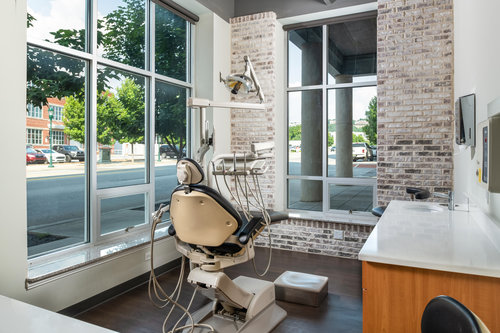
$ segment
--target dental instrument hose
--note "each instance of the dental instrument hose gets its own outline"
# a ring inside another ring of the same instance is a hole
[[[148,285],[148,296],[153,305],[158,308],[163,308],[170,304],[172,305],[163,323],[162,328],[162,333],[174,333],[189,328],[191,333],[198,327],[202,328],[206,328],[215,333],[215,329],[211,325],[195,323],[189,311],[196,294],[198,287],[196,287],[187,308],[178,303],[179,297],[181,292],[185,271],[185,256],[182,256],[181,271],[175,288],[171,295],[168,295],[161,286],[154,271],[154,236],[158,223],[160,223],[162,215],[169,210],[169,206],[160,205],[159,209],[153,214],[153,224],[151,230],[151,236],[150,251],[151,255],[150,262],[150,266],[151,270]],[[184,313],[174,326],[172,330],[166,332],[166,324],[176,306],[184,312]],[[186,314],[189,319],[190,323],[181,327],[177,327]],[[152,287],[157,301],[153,299],[151,291]],[[156,301],[163,302],[165,304],[159,304]]]

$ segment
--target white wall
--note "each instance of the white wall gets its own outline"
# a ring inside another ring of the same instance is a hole
[[[230,70],[231,39],[229,23],[225,21],[214,13],[205,13],[200,16],[200,22],[196,25],[195,66],[196,70],[195,75],[195,97],[208,99],[219,102],[226,102],[230,101],[230,93],[225,87],[223,83],[219,81],[219,73],[222,73],[223,77],[229,74]],[[207,108],[207,118],[210,123],[210,133],[214,132],[214,146],[205,156],[205,166],[207,166],[207,161],[211,160],[213,156],[220,154],[230,153],[230,140],[231,136],[230,127],[230,109],[214,108]],[[199,134],[194,138],[194,153],[199,146]],[[196,110],[195,131],[199,131],[198,127],[199,115],[200,111]],[[227,199],[230,197],[228,193],[223,186],[221,190]],[[213,185],[213,176],[209,182]]]
[[[0,97],[2,101],[2,128],[0,134],[3,150],[9,159],[2,158],[0,166],[0,287],[0,294],[24,298],[24,281],[27,269],[26,206],[25,155],[25,112],[26,62],[26,1],[5,0],[0,2],[0,43],[5,46],[0,56]]]
[[[500,96],[500,21],[498,17],[500,10],[500,0],[484,0],[478,1],[456,0],[454,4],[454,11],[455,65],[455,98],[472,93],[476,93],[476,124],[487,119],[487,104],[496,98]],[[462,193],[466,192],[488,213],[498,221],[500,221],[500,194],[490,194],[478,185],[470,147],[465,149],[455,146],[454,168],[455,190],[460,201],[462,197]],[[490,172],[500,172],[500,170],[490,170]],[[499,151],[500,147],[496,147]]]

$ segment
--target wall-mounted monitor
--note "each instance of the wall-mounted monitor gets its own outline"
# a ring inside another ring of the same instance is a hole
[[[469,95],[463,96],[458,99],[455,106],[455,139],[457,144],[461,145],[465,145],[475,147],[475,135],[476,109],[475,94],[471,94]]]

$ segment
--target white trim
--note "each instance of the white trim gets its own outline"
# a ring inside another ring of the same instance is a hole
[[[378,9],[378,4],[376,1],[370,3],[359,5],[330,10],[301,15],[290,17],[278,19],[278,20],[282,25],[286,25],[306,22],[329,18],[342,16],[354,14],[376,10]]]
[[[285,101],[287,108],[287,114],[285,126],[286,130],[286,150],[287,154],[285,171],[285,187],[284,191],[287,197],[287,211],[292,212],[295,210],[289,209],[289,180],[313,180],[322,182],[322,214],[329,214],[332,212],[342,212],[342,211],[330,209],[330,198],[329,185],[339,185],[368,186],[373,186],[373,206],[376,206],[377,178],[359,177],[346,178],[328,177],[328,147],[326,147],[326,142],[328,135],[328,91],[336,89],[351,88],[353,89],[366,87],[377,86],[377,80],[361,82],[342,83],[328,84],[328,77],[327,73],[328,65],[328,32],[327,25],[322,24],[322,82],[318,85],[291,87],[288,86],[289,65],[288,60],[288,31],[285,35],[286,50],[285,59],[287,70],[286,69],[285,91]],[[289,175],[289,169],[288,130],[289,124],[288,120],[289,116],[289,101],[288,97],[289,93],[296,92],[310,91],[313,90],[322,90],[322,127],[321,146],[325,146],[322,152],[322,172],[321,176]],[[300,18],[309,17],[308,15],[314,15],[314,20],[365,12],[377,9],[377,3],[373,2],[368,4],[343,8],[330,11],[322,12],[319,16],[315,14],[302,15]],[[293,18],[277,20],[283,24],[288,24],[305,22],[313,20],[312,18],[290,22],[286,20]],[[366,214],[371,217],[370,212],[354,212],[357,214]],[[303,212],[313,212],[304,210]]]
[[[378,218],[374,217],[371,213],[363,212],[358,212],[354,211],[350,215],[348,211],[336,210],[330,210],[326,212],[298,210],[288,209],[289,219],[301,219],[315,221],[319,221],[331,223],[338,223],[358,225],[366,225],[373,226],[377,224]]]

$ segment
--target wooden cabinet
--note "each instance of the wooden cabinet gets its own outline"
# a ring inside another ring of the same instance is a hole
[[[491,332],[500,332],[500,278],[496,278],[481,276],[385,264],[363,261],[362,266],[363,310],[363,333],[402,333],[421,332],[420,323],[422,314],[428,302],[437,295],[448,295],[458,300],[481,318]]]

